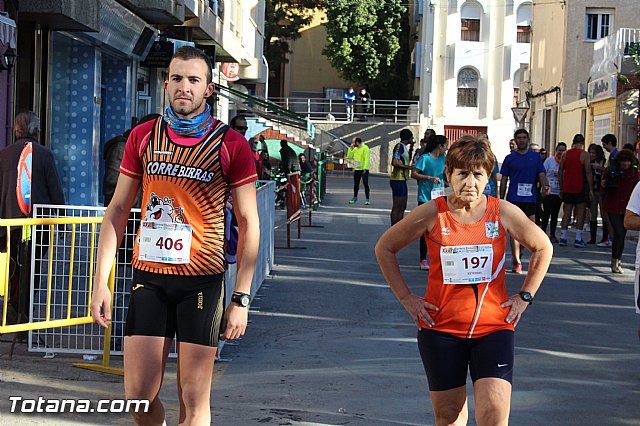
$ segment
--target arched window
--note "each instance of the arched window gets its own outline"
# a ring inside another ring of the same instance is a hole
[[[457,82],[458,89],[457,98],[457,107],[477,107],[477,94],[479,79],[478,73],[473,68],[464,68],[459,71]]]
[[[460,11],[461,21],[461,41],[480,41],[480,29],[481,15],[482,11],[479,5],[471,3],[472,4],[465,4]]]
[[[516,17],[517,29],[517,43],[531,43],[531,4],[525,3],[520,6],[517,11]]]

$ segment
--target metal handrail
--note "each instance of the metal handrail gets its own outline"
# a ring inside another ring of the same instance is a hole
[[[242,102],[242,107],[247,110],[256,115],[277,123],[281,123],[293,127],[309,131],[309,124],[307,118],[295,112],[282,107],[281,105],[249,95],[225,86],[220,85],[216,87],[216,93],[231,100],[232,102],[239,103],[238,100]]]
[[[356,101],[353,105],[353,120],[349,120],[347,106],[345,99],[325,98],[287,98],[270,98],[270,102],[315,121],[375,121],[399,123],[414,123],[419,121],[420,102],[416,100],[396,100],[374,99],[366,103]]]

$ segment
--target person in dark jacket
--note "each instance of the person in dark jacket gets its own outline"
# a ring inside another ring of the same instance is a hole
[[[65,199],[53,152],[39,143],[40,119],[34,112],[22,112],[17,115],[15,121],[16,142],[0,151],[0,218],[26,218],[32,216],[32,206],[36,204],[65,205]],[[27,307],[29,303],[29,287],[31,272],[31,239],[26,235],[22,236],[22,228],[12,228],[9,235],[10,241],[10,286],[8,319],[10,323],[27,321]],[[18,171],[21,162],[31,171],[31,178],[21,182],[20,197],[16,190],[18,183]],[[37,244],[36,249],[34,270],[39,271],[39,259],[43,258],[49,244]],[[6,228],[0,226],[0,251],[6,253],[7,239]],[[37,231],[43,242],[49,240],[48,230]],[[25,155],[30,149],[31,157]],[[37,289],[39,285],[37,280],[35,284]]]
[[[371,114],[371,96],[369,92],[368,92],[366,88],[361,88],[361,89],[357,96],[358,104],[358,109],[357,114],[359,117],[359,121],[367,121],[367,117]]]
[[[280,167],[280,171],[286,175],[293,172],[300,171],[300,164],[295,152],[288,144],[287,140],[280,140],[281,145],[280,154],[281,158]]]
[[[302,153],[298,155],[298,157],[301,169],[301,173],[304,175],[305,174],[309,174],[313,173],[313,168],[310,162],[306,160],[306,154]]]

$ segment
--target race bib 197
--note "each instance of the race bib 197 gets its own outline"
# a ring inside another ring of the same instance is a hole
[[[442,267],[443,281],[444,284],[473,284],[491,281],[493,257],[493,248],[491,244],[484,244],[482,245],[470,245],[441,247],[441,251],[440,255]]]

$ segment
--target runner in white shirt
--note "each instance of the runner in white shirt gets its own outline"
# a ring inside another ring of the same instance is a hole
[[[640,183],[637,183],[632,193],[628,204],[626,210],[624,218],[624,227],[628,230],[640,230]],[[640,314],[640,242],[639,240],[636,250],[636,254],[635,267],[636,271],[634,283],[634,302],[636,313]],[[640,340],[640,326],[638,329],[638,336]]]

